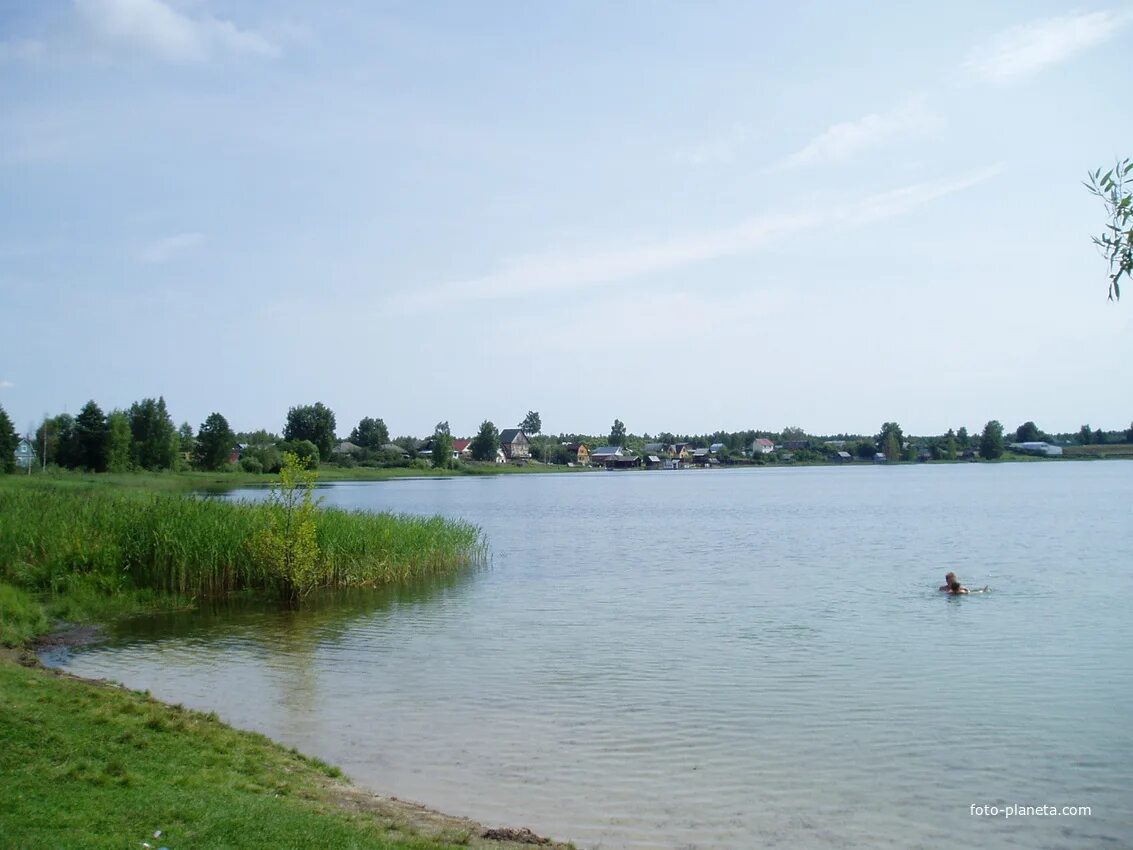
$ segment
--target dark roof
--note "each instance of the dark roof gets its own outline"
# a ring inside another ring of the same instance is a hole
[[[500,440],[501,444],[506,444],[515,442],[520,434],[522,435],[526,441],[526,436],[521,429],[515,428],[511,428],[500,431]]]

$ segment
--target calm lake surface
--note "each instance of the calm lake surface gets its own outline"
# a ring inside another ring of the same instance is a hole
[[[490,564],[455,580],[392,592],[351,595],[297,612],[247,607],[131,621],[99,646],[53,661],[80,675],[108,678],[199,709],[329,760],[366,787],[493,824],[524,825],[589,848],[1037,848],[1126,847],[1133,840],[1133,462],[1037,463],[539,475],[334,484],[321,489],[327,505],[462,517],[482,526],[491,546]],[[970,805],[1091,806],[1088,817],[976,817]],[[955,598],[936,591],[948,569],[989,594]]]

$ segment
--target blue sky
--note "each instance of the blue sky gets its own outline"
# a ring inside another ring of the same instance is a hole
[[[1133,414],[1126,370],[1133,357],[1130,304],[1106,302],[1106,266],[1089,240],[1105,223],[1101,204],[1080,185],[1087,171],[1133,153],[1133,117],[1123,96],[1133,68],[1133,6],[1027,2],[934,4],[254,3],[213,0],[81,0],[30,4],[0,0],[0,402],[20,429],[93,398],[106,410],[163,393],[177,423],[221,411],[236,429],[281,429],[288,406],[321,400],[333,409],[344,434],[363,416],[382,416],[395,434],[422,434],[448,419],[454,434],[471,434],[485,417],[506,428],[535,408],[548,431],[606,432],[616,416],[634,433],[801,426],[812,432],[876,432],[889,419],[918,435],[1032,419],[1049,431],[1127,427]]]

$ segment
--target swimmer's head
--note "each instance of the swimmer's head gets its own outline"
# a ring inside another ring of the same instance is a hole
[[[950,571],[945,575],[946,583],[950,586],[958,580],[955,573]]]

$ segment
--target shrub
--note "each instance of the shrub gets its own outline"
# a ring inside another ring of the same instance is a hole
[[[248,456],[241,459],[240,464],[240,468],[245,472],[255,474],[262,474],[263,470],[263,464],[256,456]]]

